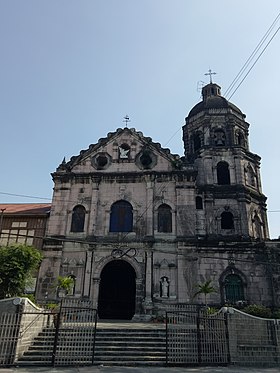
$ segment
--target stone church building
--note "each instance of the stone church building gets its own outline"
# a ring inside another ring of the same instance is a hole
[[[99,318],[145,320],[177,305],[205,301],[203,296],[194,297],[200,285],[210,280],[216,291],[209,296],[208,303],[214,305],[252,303],[274,306],[279,304],[280,290],[271,284],[280,280],[270,264],[274,255],[269,248],[269,236],[266,209],[266,198],[262,192],[260,173],[260,157],[249,150],[249,125],[240,109],[221,96],[220,87],[213,82],[202,88],[202,101],[193,107],[186,118],[183,128],[184,157],[178,156],[133,128],[121,128],[109,133],[68,161],[63,161],[52,175],[54,183],[53,200],[43,248],[45,258],[41,266],[37,287],[37,298],[53,300],[58,297],[54,284],[58,276],[70,276],[75,282],[68,297],[91,300],[98,309]]]

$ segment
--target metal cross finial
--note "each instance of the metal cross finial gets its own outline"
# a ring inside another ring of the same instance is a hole
[[[127,114],[124,118],[123,122],[127,123],[126,124],[126,128],[129,121],[130,123],[130,119],[128,115]]]
[[[207,74],[206,72],[204,75],[209,75],[210,77],[210,83],[212,83],[212,75],[216,75],[216,74],[214,71],[213,73],[211,69],[209,69]]]

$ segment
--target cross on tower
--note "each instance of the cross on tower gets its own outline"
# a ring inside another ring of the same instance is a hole
[[[209,75],[210,77],[210,84],[212,84],[212,75],[216,75],[216,74],[214,71],[213,73],[211,69],[209,69],[207,74],[206,72],[204,75]]]
[[[126,128],[129,121],[130,123],[130,119],[128,115],[127,114],[124,118],[123,122],[127,123],[126,124]]]

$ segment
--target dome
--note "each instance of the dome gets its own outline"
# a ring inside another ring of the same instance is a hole
[[[233,104],[223,97],[222,97],[220,93],[221,87],[214,83],[209,83],[211,84],[208,84],[202,88],[202,94],[203,100],[194,106],[189,113],[188,116],[189,117],[193,116],[197,114],[202,111],[210,109],[221,109],[225,108],[227,109],[231,109],[244,117],[246,117],[245,116],[238,107]]]

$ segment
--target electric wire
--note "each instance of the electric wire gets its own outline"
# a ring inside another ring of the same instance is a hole
[[[230,94],[229,99],[233,96],[247,77],[268,47],[272,41],[279,31],[280,27],[277,28],[277,29],[261,51],[257,58],[239,83],[235,89],[233,88],[240,78],[246,69],[256,56],[278,21],[280,16],[280,12],[274,20],[271,25],[258,44],[254,50],[244,64],[226,91],[226,94]],[[33,196],[24,195],[8,193],[4,192],[0,192],[0,194],[14,196],[51,201],[51,199],[49,198]],[[148,204],[143,212],[137,219],[136,224],[144,215],[148,210],[154,203],[154,198],[149,204]],[[167,181],[165,184],[159,186],[158,192],[162,192],[169,183],[171,181]],[[181,128],[173,134],[165,145],[169,144],[171,141],[177,134]],[[128,232],[120,239],[124,240],[130,232]],[[273,211],[266,211],[269,212],[280,212],[278,209]]]
[[[91,246],[93,251],[95,250],[93,246],[101,242],[91,241],[87,241],[68,238],[55,237],[51,236],[28,235],[15,233],[4,233],[5,235],[10,236],[33,238],[44,240],[48,240],[60,242],[64,242],[77,243],[89,246]],[[269,261],[259,260],[242,259],[234,257],[232,260],[236,262],[253,263],[257,265],[271,265],[275,266],[280,267],[280,263],[273,262]],[[226,258],[221,256],[201,255],[201,251],[198,255],[197,252],[192,252],[190,253],[197,256],[194,259],[195,261],[201,259],[212,259],[228,261],[232,258]],[[153,248],[153,252],[158,252],[168,254],[174,254],[177,250],[169,250],[157,248]],[[232,246],[228,246],[225,250],[225,254],[234,254]],[[107,245],[111,248],[116,243],[114,242],[102,242],[102,247]],[[80,252],[80,250],[71,250],[71,253]],[[16,245],[21,243],[14,242],[10,245]],[[164,242],[169,243],[169,241]],[[208,248],[206,246],[206,251]],[[188,256],[186,254],[186,259]]]
[[[266,44],[264,48],[259,55],[248,71],[240,82],[235,89],[231,94],[228,99],[230,100],[236,92],[247,77],[261,57],[272,41],[279,31],[280,29],[280,27],[278,27],[278,28],[269,40],[267,44]]]
[[[260,53],[255,61],[236,88],[234,89],[234,87],[242,76],[245,72],[247,68],[256,56],[262,46],[271,33],[273,29],[279,20],[280,16],[280,12],[278,14],[264,35],[258,44],[249,57],[243,65],[238,73],[229,86],[225,92],[224,97],[229,94],[228,100],[230,100],[250,73],[271,42],[279,31],[280,27],[278,27],[278,28],[269,40]],[[168,140],[167,144],[171,142],[171,139],[173,139],[180,129],[179,129],[171,136],[170,140]],[[232,93],[233,88],[234,90]]]
[[[18,197],[18,196],[26,198],[30,198],[35,199],[35,198],[39,199],[52,200],[52,198],[50,198],[34,196],[19,194],[8,193],[4,192],[0,192],[0,194],[8,195]],[[280,210],[267,210],[267,213],[280,213]],[[5,205],[12,205],[15,203],[1,203],[0,201],[0,206]],[[67,200],[67,202],[70,202],[77,203],[77,200]],[[64,201],[65,203],[65,199],[55,199],[59,201]],[[16,203],[19,204],[29,204],[27,203]],[[169,181],[165,183],[169,183],[171,181]],[[50,202],[49,204],[51,204]]]
[[[231,92],[237,82],[258,52],[264,43],[278,21],[280,17],[280,13],[279,12],[271,25],[258,44],[244,64],[226,91],[224,95],[230,94],[228,99],[229,101],[236,92],[252,70],[272,41],[279,31],[280,27],[278,27],[263,49],[245,75],[237,86],[231,94]],[[0,192],[0,194],[5,195],[21,197],[28,198],[44,200],[48,200],[50,201],[53,199],[42,197],[25,195],[21,194],[16,194],[4,192]],[[164,146],[170,143],[177,134],[181,129],[180,127],[169,139]]]
[[[277,23],[279,19],[280,15],[280,13],[278,13],[278,14],[272,23],[269,28],[260,41],[251,54],[245,62],[236,76],[230,85],[227,89],[224,94],[225,97],[231,94],[231,91],[234,87],[237,82],[251,62],[258,52],[272,31],[274,27]]]

